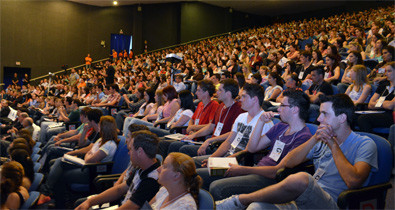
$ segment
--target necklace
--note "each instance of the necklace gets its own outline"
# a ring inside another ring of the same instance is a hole
[[[167,206],[183,196],[189,192],[187,191],[185,191],[185,192],[176,197],[171,200],[166,202],[165,200],[162,204],[162,206]]]

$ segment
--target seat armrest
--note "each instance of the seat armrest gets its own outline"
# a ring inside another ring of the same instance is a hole
[[[181,126],[179,127],[175,127],[171,129],[170,128],[170,133],[177,133],[186,134],[186,130],[188,126]]]
[[[293,174],[300,172],[306,172],[312,175],[314,174],[314,166],[311,161],[307,161],[294,167],[295,168],[283,168],[278,170],[275,178],[277,182],[280,182],[290,175]]]
[[[263,156],[267,155],[269,151],[270,150],[265,149],[258,152],[254,153],[252,153],[247,151],[243,151],[239,153],[236,157],[238,162],[242,164],[243,165],[248,166],[252,166]],[[221,141],[220,143],[222,143]]]
[[[390,182],[387,183],[371,186],[355,189],[346,190],[340,193],[337,202],[338,207],[342,209],[385,209],[385,202],[386,198],[387,190],[391,188],[392,186]]]
[[[93,183],[96,193],[100,193],[112,187],[113,187],[114,183],[119,179],[120,175],[121,174],[112,174],[114,175],[106,176],[101,176],[101,178],[96,177],[96,178]]]

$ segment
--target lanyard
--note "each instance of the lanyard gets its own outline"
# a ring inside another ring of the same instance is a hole
[[[304,129],[302,127],[302,129],[294,133],[293,136],[292,140],[288,143],[284,145],[290,145],[295,139],[296,134],[300,131]],[[279,136],[277,140],[283,142],[279,139],[281,139],[289,127],[288,128],[284,130],[282,134]]]
[[[196,117],[195,121],[200,120],[200,118],[202,114],[205,109],[212,101],[211,100],[208,104],[203,107],[199,113],[197,119]]]
[[[230,107],[229,107],[225,116],[223,119],[223,123],[225,121],[228,114],[234,103],[234,101]],[[223,108],[224,110],[225,104],[224,107],[222,107],[219,118],[219,122],[221,122],[221,119]]]

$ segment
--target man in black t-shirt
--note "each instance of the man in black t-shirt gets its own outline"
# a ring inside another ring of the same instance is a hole
[[[310,102],[318,105],[320,104],[319,97],[321,95],[333,95],[333,91],[332,86],[328,83],[324,81],[324,70],[321,68],[316,68],[311,71],[311,78],[313,82],[313,85],[307,90],[305,92],[309,97],[310,98]]]
[[[308,122],[313,122],[317,120],[319,113],[319,107],[320,103],[319,96],[322,95],[333,95],[333,91],[332,86],[328,83],[324,81],[324,70],[321,68],[316,67],[318,68],[314,68],[311,72],[311,78],[313,82],[313,85],[307,90],[304,92],[309,96],[311,104],[309,111],[309,117]]]
[[[88,199],[76,208],[78,210],[88,209],[92,206],[114,201],[120,198],[126,194],[125,198],[120,207],[126,209],[140,209],[146,201],[149,202],[156,194],[160,186],[157,181],[158,177],[158,173],[157,169],[160,165],[160,164],[155,157],[157,150],[159,140],[157,136],[149,131],[143,130],[135,132],[131,135],[128,135],[127,141],[131,163],[136,169],[132,171],[127,181],[114,186],[103,192]]]

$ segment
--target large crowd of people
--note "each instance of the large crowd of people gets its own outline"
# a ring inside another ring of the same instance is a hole
[[[34,178],[32,156],[39,153],[40,172],[45,173],[45,180],[38,189],[41,195],[37,205],[43,205],[52,200],[57,208],[70,208],[85,209],[108,202],[119,205],[119,208],[137,209],[149,204],[154,209],[197,209],[199,189],[203,188],[210,192],[217,204],[217,209],[244,209],[281,208],[286,203],[303,208],[337,208],[336,199],[343,190],[365,186],[371,172],[377,170],[377,151],[375,143],[369,138],[356,134],[353,130],[372,132],[376,128],[388,128],[394,124],[395,112],[395,27],[393,6],[337,15],[326,18],[287,22],[248,30],[159,51],[137,55],[130,51],[112,52],[108,61],[94,62],[88,53],[85,67],[49,77],[33,85],[26,74],[22,80],[15,75],[10,85],[0,92],[1,161],[5,162],[1,168],[1,207],[8,209],[19,209],[29,197],[28,190]],[[64,195],[72,193],[71,184],[89,184],[89,171],[64,160],[65,155],[79,157],[87,163],[111,162],[116,152],[120,134],[125,136],[130,158],[130,165],[112,187],[94,196],[84,198],[74,207],[74,200]],[[246,151],[254,153],[264,149],[269,151],[253,166],[232,164],[223,176],[211,176],[206,168],[209,157],[238,157]],[[306,173],[296,173],[277,183],[274,177],[280,168],[297,166],[307,160],[314,160],[316,172],[313,176]],[[166,136],[173,133],[185,134],[182,141],[167,139]],[[317,132],[311,132],[305,123],[319,124]],[[165,58],[169,54],[183,58],[177,62]],[[156,157],[157,153],[163,157],[163,164]]]

